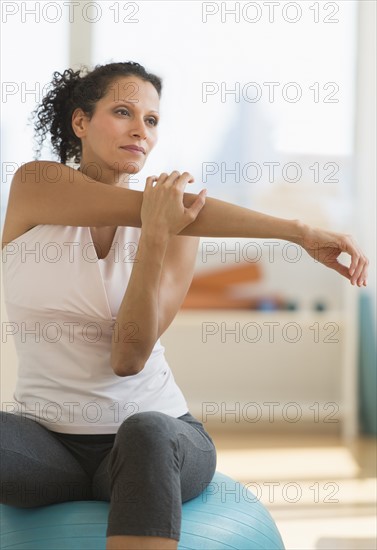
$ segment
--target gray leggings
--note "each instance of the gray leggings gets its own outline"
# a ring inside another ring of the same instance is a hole
[[[177,418],[158,411],[149,411],[134,414],[123,421],[116,434],[81,435],[52,432],[36,421],[10,413],[1,412],[1,458],[0,463],[1,503],[24,508],[42,506],[60,502],[78,500],[97,500],[110,501],[110,506],[106,536],[123,535],[137,535],[166,537],[179,541],[181,526],[181,503],[198,496],[211,481],[216,469],[217,456],[214,443],[201,422],[189,413]]]

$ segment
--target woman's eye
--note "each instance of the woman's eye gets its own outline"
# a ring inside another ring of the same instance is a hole
[[[124,114],[128,115],[130,114],[127,108],[120,108],[115,111],[116,114],[120,114],[122,115]],[[154,126],[157,126],[159,120],[154,117],[150,117],[146,120]]]

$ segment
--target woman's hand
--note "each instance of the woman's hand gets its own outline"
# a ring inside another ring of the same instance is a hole
[[[141,213],[142,228],[152,234],[168,238],[177,234],[188,225],[194,221],[205,204],[205,189],[200,192],[196,201],[192,204],[190,208],[185,208],[183,201],[184,191],[187,183],[191,183],[195,180],[192,175],[185,171],[182,175],[177,171],[173,171],[170,175],[163,173],[159,176],[151,176],[147,178],[143,198]],[[153,187],[153,182],[157,180],[156,184]]]
[[[357,283],[358,286],[367,285],[368,267],[369,261],[363,253],[351,235],[338,233],[319,229],[304,225],[302,238],[299,243],[314,259],[333,269],[350,280],[353,285]],[[351,265],[347,267],[336,260],[343,251],[351,255]]]

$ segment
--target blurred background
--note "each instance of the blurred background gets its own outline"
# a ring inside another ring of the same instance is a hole
[[[258,497],[270,509],[288,549],[349,549],[376,548],[376,156],[376,1],[344,1],[248,2],[148,1],[2,2],[2,25],[1,220],[3,225],[10,185],[15,169],[33,158],[33,131],[28,118],[41,99],[54,71],[119,61],[136,61],[163,79],[159,141],[142,172],[131,178],[131,188],[143,191],[147,175],[176,170],[192,172],[196,180],[186,191],[197,193],[205,186],[212,197],[282,218],[298,218],[311,225],[352,234],[370,260],[368,287],[359,289],[308,256],[301,248],[283,240],[201,237],[194,279],[181,311],[161,339],[170,365],[193,413],[213,436],[218,450],[218,470],[244,483],[253,482]],[[11,401],[17,374],[17,359],[12,339],[2,335],[1,402]],[[56,160],[47,145],[41,158]],[[8,321],[2,300],[2,327]],[[340,260],[349,266],[349,256],[341,254]]]

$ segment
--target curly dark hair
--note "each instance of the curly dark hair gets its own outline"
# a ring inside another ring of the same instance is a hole
[[[157,75],[146,72],[145,68],[138,63],[131,61],[127,62],[111,63],[104,65],[97,65],[91,72],[85,66],[76,71],[68,69],[62,73],[54,72],[49,90],[38,107],[32,113],[32,117],[36,119],[34,126],[34,135],[38,145],[35,149],[37,159],[39,158],[43,143],[49,131],[53,150],[58,156],[63,164],[72,160],[76,163],[80,163],[81,157],[81,141],[73,131],[71,121],[74,110],[79,107],[91,118],[94,112],[96,102],[106,95],[110,85],[114,80],[120,77],[135,76],[145,81],[149,81],[161,97],[162,81]]]

